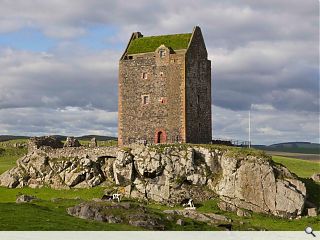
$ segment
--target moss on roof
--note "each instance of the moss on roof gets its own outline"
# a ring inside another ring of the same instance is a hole
[[[134,54],[150,52],[154,52],[159,46],[163,44],[168,47],[170,47],[174,50],[185,49],[187,49],[188,45],[190,39],[192,34],[191,33],[187,33],[185,34],[164,35],[158,36],[153,36],[138,38],[133,40],[130,44],[127,51],[128,54]]]

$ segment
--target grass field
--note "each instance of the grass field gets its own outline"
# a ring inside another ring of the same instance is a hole
[[[272,159],[276,162],[282,164],[287,167],[290,171],[294,173],[298,176],[302,178],[310,178],[314,173],[319,172],[320,172],[320,162],[313,161],[309,161],[292,158],[277,156],[273,156]]]
[[[14,147],[14,144],[25,143],[25,141],[23,140],[13,140],[5,142],[0,142],[0,174],[1,174],[5,171],[12,168],[12,167],[16,166],[16,160],[18,159],[27,153],[27,149],[25,148],[18,148]]]
[[[15,189],[9,189],[0,187],[0,230],[66,230],[70,231],[77,230],[90,230],[94,231],[105,230],[143,230],[140,228],[122,224],[110,224],[86,220],[72,217],[67,214],[66,209],[79,203],[94,198],[100,198],[103,194],[104,188],[100,187],[88,189],[55,190],[47,188],[33,189],[29,188]],[[198,211],[203,212],[212,212],[225,215],[233,220],[233,230],[295,230],[302,231],[307,226],[312,226],[315,231],[320,231],[320,216],[314,218],[302,217],[302,219],[294,220],[283,219],[262,214],[252,214],[252,217],[238,217],[234,212],[224,212],[218,209],[216,198],[205,202],[198,206]],[[304,181],[307,187],[310,200],[320,203],[320,185],[315,183],[308,178],[315,172],[319,172],[319,163],[302,160],[274,156],[273,160],[287,167]],[[26,149],[14,148],[11,143],[4,142],[0,144],[0,148],[6,151],[0,150],[0,173],[14,166],[17,159],[26,153]],[[186,223],[185,227],[177,225],[173,222],[166,221],[166,226],[167,230],[223,230],[223,229],[188,219],[184,219]],[[21,194],[26,194],[35,196],[40,199],[31,203],[19,204],[15,203],[16,197]],[[147,205],[148,209],[158,214],[164,214],[161,212],[169,207],[153,203]],[[124,201],[135,201],[128,199]]]

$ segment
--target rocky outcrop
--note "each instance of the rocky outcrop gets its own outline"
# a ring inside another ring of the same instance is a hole
[[[30,202],[37,199],[36,197],[27,195],[19,195],[16,200],[16,203],[25,203]]]
[[[293,217],[301,214],[303,209],[306,196],[306,189],[303,183],[295,178],[287,169],[281,166],[276,166],[269,161],[264,159],[260,159],[250,156],[243,158],[244,159],[225,156],[221,158],[222,176],[220,180],[216,185],[212,187],[222,200],[238,208],[242,208],[251,210],[257,212],[271,213],[275,215],[287,217]]]
[[[67,137],[65,144],[64,142],[64,147],[80,147],[81,145],[80,143],[76,138],[72,137]]]
[[[165,204],[179,204],[184,198],[192,198],[196,203],[204,201],[217,196],[222,200],[219,205],[222,209],[234,211],[241,209],[271,214],[284,217],[294,217],[302,214],[306,196],[306,189],[303,183],[299,180],[283,166],[275,165],[266,155],[254,151],[232,148],[214,148],[210,146],[177,145],[169,146],[158,145],[152,146],[144,146],[138,145],[131,148],[123,149],[106,147],[52,148],[44,148],[34,149],[25,156],[17,161],[18,166],[6,172],[0,176],[0,185],[13,188],[27,186],[33,187],[50,186],[54,188],[85,188],[100,185],[116,184],[119,192],[126,196],[148,201],[151,200]]]
[[[11,188],[28,186],[32,188],[47,186],[57,189],[63,189],[72,187],[79,188],[87,188],[96,186],[101,184],[104,182],[113,182],[113,170],[110,166],[115,158],[116,152],[115,148],[95,148],[90,151],[82,147],[77,148],[61,148],[57,149],[41,148],[28,153],[28,154],[17,161],[17,167],[7,171],[0,176],[0,185]]]
[[[222,215],[211,213],[201,213],[194,210],[189,210],[185,209],[183,210],[164,210],[164,213],[169,214],[178,215],[198,221],[202,222],[206,222],[206,223],[211,225],[222,222],[231,222],[231,219],[228,218]]]
[[[316,182],[320,182],[320,173],[316,173],[312,175],[311,178],[313,180]]]
[[[164,230],[165,228],[163,221],[160,217],[154,214],[148,212],[148,211],[145,207],[138,205],[134,205],[130,203],[119,203],[107,204],[100,202],[86,202],[67,209],[68,214],[76,217],[104,222],[111,223],[124,223],[129,224],[133,226],[140,227],[149,230]]]

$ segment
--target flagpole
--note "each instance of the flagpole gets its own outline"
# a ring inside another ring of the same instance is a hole
[[[249,110],[249,144],[248,145],[250,149],[251,147],[251,107]]]

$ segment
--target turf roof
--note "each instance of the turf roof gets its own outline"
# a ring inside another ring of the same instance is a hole
[[[163,44],[168,47],[170,47],[174,50],[185,49],[187,49],[188,45],[190,39],[192,34],[191,33],[187,33],[185,34],[163,35],[159,36],[155,36],[143,37],[132,40],[128,48],[127,53],[130,54],[134,54],[150,52],[154,52],[159,46]]]

